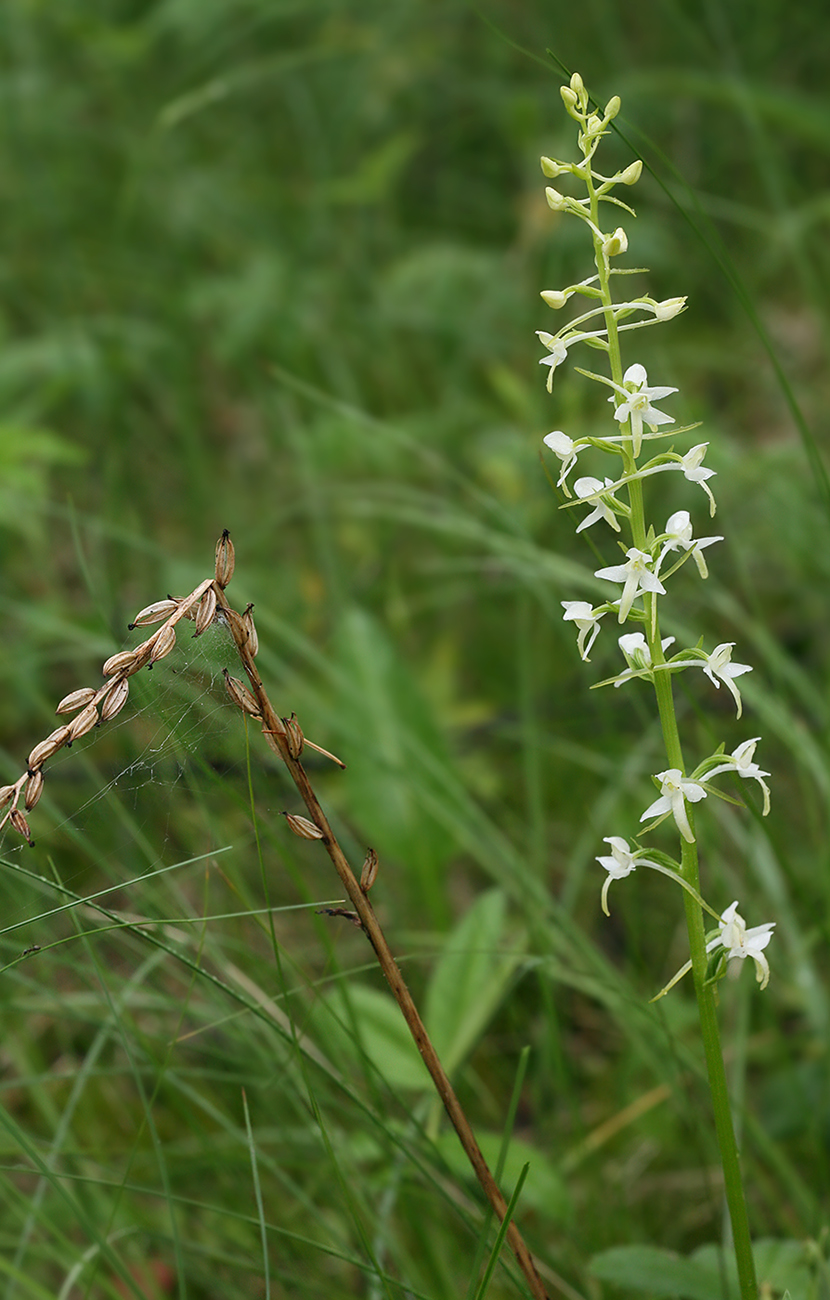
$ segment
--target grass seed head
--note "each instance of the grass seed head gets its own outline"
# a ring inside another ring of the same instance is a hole
[[[375,881],[379,867],[379,862],[377,853],[371,846],[367,851],[366,857],[363,865],[360,880],[360,886],[364,893],[368,893]]]
[[[158,601],[142,609],[135,617],[134,621],[128,625],[129,630],[133,630],[136,626],[153,624],[161,622],[175,612],[179,603],[171,597],[164,600]]]
[[[73,713],[90,703],[95,696],[96,692],[93,688],[81,688],[72,692],[63,698],[54,711],[58,714]]]
[[[12,825],[27,841],[33,848],[33,842],[28,822],[24,814],[18,808],[14,808],[11,812],[9,818]]]
[[[24,800],[26,811],[31,810],[37,803],[41,796],[44,784],[44,776],[41,768],[31,774],[26,784],[24,794]]]
[[[307,818],[299,815],[284,812],[283,814],[291,830],[298,836],[302,838],[311,840],[323,838],[324,834],[322,830]]]
[[[100,722],[97,706],[91,703],[74,719],[67,729],[68,733],[67,743],[71,743],[88,732]]]
[[[54,730],[50,735],[35,746],[28,756],[27,766],[30,771],[40,767],[44,761],[50,757],[72,739],[71,728],[73,724],[65,725]]]
[[[216,611],[217,603],[216,592],[213,586],[207,589],[202,598],[196,615],[194,636],[199,636],[212,622]]]
[[[117,715],[123,707],[128,697],[129,684],[126,676],[116,680],[104,698],[101,708],[101,721],[108,721]]]
[[[235,558],[234,547],[226,528],[217,542],[215,556],[215,580],[218,586],[224,590],[230,582],[233,575],[235,564]]]

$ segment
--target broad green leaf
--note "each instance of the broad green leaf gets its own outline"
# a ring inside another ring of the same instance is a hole
[[[504,926],[506,899],[501,889],[492,889],[480,896],[446,939],[445,946],[428,986],[425,1002],[425,1022],[447,1072],[452,1073],[470,1052],[503,998],[520,957],[520,953],[500,951],[505,947]]]

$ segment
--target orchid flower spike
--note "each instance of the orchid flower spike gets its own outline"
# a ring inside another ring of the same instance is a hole
[[[596,860],[604,867],[608,874],[603,886],[601,899],[602,909],[606,916],[610,915],[607,903],[608,891],[613,880],[624,878],[639,866],[657,867],[658,866],[645,856],[631,850],[626,840],[620,837],[614,836],[604,838],[603,842],[611,846],[611,855],[598,855]]]
[[[742,778],[756,780],[762,788],[764,797],[763,816],[768,815],[770,808],[770,793],[769,788],[763,778],[771,774],[763,770],[753,761],[755,749],[760,736],[746,741],[737,747],[727,759],[703,774],[703,779],[708,780],[725,772],[733,772]]]
[[[720,934],[706,945],[707,953],[723,947],[730,970],[730,976],[736,978],[740,971],[740,967],[731,968],[736,959],[742,961],[749,957],[754,961],[756,969],[756,978],[762,990],[766,987],[770,977],[769,965],[763,951],[769,943],[776,922],[766,923],[748,930],[743,917],[737,912],[738,902],[736,899],[722,914],[719,922]]]
[[[649,387],[645,368],[639,364],[634,364],[627,369],[623,377],[623,387],[615,386],[624,400],[615,407],[614,418],[621,424],[630,421],[633,455],[639,456],[641,446],[643,422],[654,432],[660,424],[674,423],[674,418],[658,410],[652,405],[652,401],[658,401],[679,390],[672,387]],[[618,399],[612,395],[608,400],[615,403]]]
[[[561,601],[565,612],[562,618],[566,621],[573,621],[578,629],[578,650],[583,661],[589,662],[589,654],[600,629],[599,620],[607,610],[600,608],[594,610],[588,602],[580,601]]]
[[[619,607],[618,622],[624,623],[637,596],[646,591],[665,595],[665,588],[657,576],[649,570],[654,560],[649,554],[633,547],[626,552],[627,560],[624,565],[609,566],[595,572],[594,576],[624,585]]]
[[[689,843],[695,843],[695,837],[691,829],[685,805],[687,801],[693,803],[698,802],[707,797],[707,792],[699,783],[685,778],[679,769],[669,769],[656,775],[661,784],[661,796],[647,808],[640,818],[641,822],[654,818],[661,818],[671,813],[682,836]]]

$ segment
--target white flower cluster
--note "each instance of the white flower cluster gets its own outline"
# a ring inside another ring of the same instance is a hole
[[[581,370],[582,375],[609,388],[615,431],[574,439],[558,428],[544,436],[544,443],[560,463],[556,484],[567,499],[563,508],[587,507],[576,533],[603,523],[618,535],[626,523],[632,541],[621,562],[596,569],[594,576],[619,588],[616,596],[595,607],[586,600],[561,601],[565,620],[575,623],[579,656],[587,662],[606,614],[615,614],[617,624],[635,621],[645,628],[617,638],[626,668],[601,684],[619,687],[637,677],[657,684],[658,675],[699,667],[715,687],[726,686],[740,719],[743,701],[735,679],[752,670],[749,665],[732,661],[733,643],[722,643],[707,653],[700,644],[665,655],[674,639],[659,636],[658,598],[666,594],[666,582],[691,556],[702,579],[708,576],[705,550],[723,539],[720,535],[695,537],[689,511],[673,512],[660,533],[644,525],[642,483],[660,474],[678,472],[706,493],[711,517],[717,508],[710,483],[716,472],[703,465],[708,443],[698,443],[683,455],[671,447],[643,457],[643,446],[690,432],[696,425],[680,428],[661,406],[678,391],[677,387],[649,384],[646,368],[637,362],[621,373],[620,336],[625,332],[670,320],[686,308],[683,296],[658,302],[647,295],[613,302],[610,278],[619,273],[610,262],[629,248],[623,228],[606,233],[599,226],[599,204],[608,201],[634,215],[632,208],[609,192],[618,184],[633,185],[643,168],[639,161],[608,178],[591,166],[598,144],[621,105],[615,96],[601,115],[592,112],[579,74],[561,91],[566,110],[579,124],[580,163],[566,163],[543,157],[542,170],[550,178],[568,175],[585,183],[587,198],[574,199],[549,186],[545,195],[552,210],[577,216],[590,228],[598,274],[560,290],[546,290],[540,296],[557,312],[576,296],[587,301],[586,309],[556,332],[536,331],[547,353],[539,363],[548,368],[547,389],[552,393],[555,374],[576,344],[584,343],[608,357],[611,377]],[[677,765],[654,775],[660,793],[639,818],[652,828],[670,816],[687,845],[696,842],[690,808],[717,791],[708,783],[726,772],[758,782],[763,794],[763,813],[769,813],[768,773],[753,762],[757,736],[725,756],[722,747],[687,776]],[[748,931],[734,904],[720,917],[720,929],[707,950],[723,949],[727,963],[750,955],[763,988],[770,974],[763,952],[770,938],[772,922]],[[597,858],[608,874],[601,895],[605,912],[609,885],[641,865],[662,871],[689,889],[678,864],[611,836],[611,853]],[[621,467],[615,477],[578,476],[571,487],[568,481],[581,455],[589,449],[617,455]]]

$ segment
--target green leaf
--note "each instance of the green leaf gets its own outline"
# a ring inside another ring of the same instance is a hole
[[[423,1091],[432,1087],[431,1080],[400,1011],[390,994],[351,980],[347,990],[338,985],[315,1005],[309,1020],[310,1032],[322,1052],[337,1061],[350,1057],[355,1061],[368,1060],[392,1088]]]
[[[685,1300],[722,1300],[722,1291],[718,1275],[700,1262],[679,1255],[673,1252],[645,1245],[613,1247],[593,1257],[590,1266],[591,1275],[616,1286],[644,1293],[655,1300],[659,1297],[681,1297]]]
[[[444,949],[431,978],[426,992],[424,1019],[435,1046],[447,1072],[451,1074],[470,1052],[506,993],[520,956],[517,952],[501,952],[504,942],[505,894],[499,889],[492,889],[481,895],[447,938]]]

